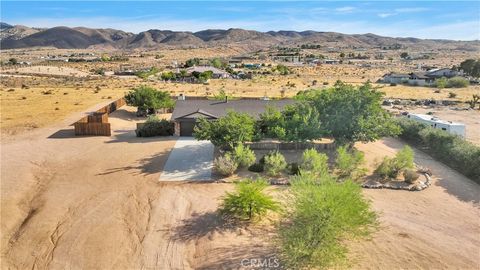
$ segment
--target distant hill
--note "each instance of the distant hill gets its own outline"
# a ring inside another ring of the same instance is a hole
[[[412,38],[398,38],[386,37],[373,34],[355,34],[351,35],[333,32],[301,31],[275,31],[263,32],[233,28],[225,30],[217,29],[211,29],[195,32],[174,31],[153,29],[136,34],[113,29],[96,29],[81,27],[72,28],[66,27],[55,27],[47,29],[33,28],[17,25],[13,26],[6,23],[0,23],[0,48],[5,49],[39,47],[47,46],[65,49],[81,49],[91,47],[103,47],[124,49],[175,47],[204,47],[220,45],[234,45],[247,47],[251,49],[256,48],[263,48],[274,45],[285,45],[318,44],[324,46],[340,47],[353,46],[366,48],[399,45],[424,49],[444,47],[449,49],[474,50],[480,50],[480,41],[467,41],[435,40]]]

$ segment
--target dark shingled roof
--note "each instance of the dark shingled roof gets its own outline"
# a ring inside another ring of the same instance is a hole
[[[247,113],[257,119],[259,115],[264,112],[267,107],[271,106],[281,110],[287,105],[295,103],[295,100],[291,99],[273,100],[250,99],[228,100],[228,102],[216,100],[190,100],[177,100],[171,119],[174,120],[198,112],[201,114],[207,114],[216,118],[218,118],[226,115],[229,109],[239,112]]]

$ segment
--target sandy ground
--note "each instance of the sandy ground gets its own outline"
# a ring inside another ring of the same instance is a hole
[[[163,165],[175,141],[174,137],[141,139],[135,137],[133,129],[137,120],[130,107],[128,112],[122,109],[112,114],[109,120],[112,124],[113,137],[74,137],[66,124],[71,123],[72,118],[55,127],[40,129],[25,136],[2,144],[1,219],[1,243],[2,269],[199,269],[238,268],[242,259],[249,256],[255,258],[269,251],[266,232],[253,228],[230,228],[219,222],[215,212],[219,197],[232,187],[227,184],[197,184],[193,183],[177,184],[163,184],[158,181]]]
[[[420,192],[385,190],[365,189],[364,193],[372,201],[374,209],[380,214],[381,228],[373,237],[371,241],[353,244],[352,261],[357,269],[480,269],[480,211],[479,207],[480,193],[480,186],[444,165],[432,159],[421,151],[415,150],[415,162],[423,166],[430,167],[434,175],[432,187]],[[395,139],[385,139],[374,143],[356,145],[360,150],[365,152],[366,157],[370,170],[381,157],[386,155],[391,156],[405,144]]]
[[[1,269],[248,269],[249,259],[266,258],[273,254],[274,231],[272,226],[232,227],[222,223],[215,212],[221,197],[233,185],[221,183],[162,183],[158,180],[166,159],[175,142],[174,137],[141,139],[135,137],[133,131],[137,119],[131,107],[125,107],[111,115],[113,137],[73,137],[68,125],[81,115],[75,115],[55,126],[38,129],[9,141],[2,141],[1,164]],[[433,186],[423,192],[413,192],[382,190],[365,190],[365,195],[372,199],[374,208],[381,213],[381,228],[370,241],[350,244],[353,251],[351,255],[352,267],[359,269],[415,269],[419,268],[440,269],[478,269],[480,262],[479,186],[419,152],[416,161],[430,167],[439,178],[435,179]],[[392,155],[402,144],[396,140],[388,139],[358,147],[366,153],[369,164],[384,155]],[[241,267],[246,258],[247,267]]]
[[[21,74],[44,75],[65,76],[69,76],[84,77],[90,75],[89,73],[85,72],[72,68],[67,67],[47,66],[29,66],[27,67],[21,67],[13,69],[4,70],[3,72],[9,74]]]

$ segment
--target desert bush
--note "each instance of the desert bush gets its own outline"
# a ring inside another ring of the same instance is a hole
[[[336,166],[337,171],[338,169],[338,176],[341,178],[347,178],[355,180],[361,177],[366,174],[366,169],[360,167],[364,162],[364,154],[358,150],[354,150],[348,151],[348,148],[346,146],[342,146],[337,149]]]
[[[214,170],[223,176],[228,176],[233,175],[233,174],[236,170],[238,168],[238,164],[229,155],[218,156],[214,161]]]
[[[244,144],[239,144],[230,152],[229,153],[233,159],[234,160],[235,160],[239,167],[248,167],[253,164],[255,163],[256,158],[255,153],[247,146],[242,145]]]
[[[412,184],[413,183],[418,179],[420,175],[415,171],[410,169],[406,170],[404,170],[403,173],[404,178],[405,182]]]
[[[466,79],[462,77],[454,77],[449,79],[448,79],[447,83],[447,87],[450,88],[461,88],[466,87],[469,85],[469,81]]]
[[[312,174],[321,176],[322,175],[328,174],[328,157],[326,154],[317,152],[315,149],[308,149],[303,152],[302,158],[300,166],[299,164],[301,174],[308,173],[312,173]]]
[[[269,195],[265,194],[264,190],[268,185],[266,181],[262,179],[250,180],[251,179],[242,181],[236,183],[235,190],[233,193],[227,192],[222,201],[219,211],[225,218],[235,218],[239,219],[250,220],[264,216],[269,211],[277,211],[279,208],[278,203]]]
[[[381,163],[380,163],[375,171],[375,173],[384,178],[397,178],[398,174],[406,169],[410,169],[414,167],[414,162],[413,164],[414,156],[414,151],[408,146],[406,146],[399,151],[398,151],[394,158],[384,157]]]
[[[395,83],[390,83],[390,86],[397,86],[397,84]]]
[[[370,204],[363,196],[359,185],[349,180],[339,183],[330,177],[325,175],[321,181],[310,175],[297,176],[292,182],[291,197],[285,216],[288,221],[281,224],[279,232],[279,245],[283,261],[289,269],[322,269],[336,266],[346,262],[347,247],[344,240],[368,236],[376,227],[376,215],[370,208]]]
[[[268,176],[277,176],[286,168],[287,164],[287,163],[284,157],[281,153],[277,151],[274,151],[264,157],[264,169]]]
[[[169,121],[164,119],[160,120],[155,116],[151,117],[150,116],[142,127],[136,130],[136,133],[137,137],[142,137],[163,136],[169,136],[173,135],[174,131],[173,123]]]
[[[457,94],[453,92],[449,92],[449,96],[447,97],[452,98],[453,98],[457,97]]]
[[[251,165],[248,168],[249,171],[254,172],[260,173],[264,171],[264,164],[260,163],[255,163]]]

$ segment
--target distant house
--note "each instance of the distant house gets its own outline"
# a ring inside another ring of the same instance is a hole
[[[438,78],[445,77],[449,78],[463,75],[463,73],[458,71],[453,70],[449,68],[438,68],[436,69],[431,69],[427,71],[426,76],[433,78]]]
[[[463,123],[459,123],[450,121],[445,121],[429,115],[419,114],[408,114],[407,117],[408,118],[413,120],[430,126],[434,128],[441,129],[450,133],[458,135],[464,138],[465,138],[466,135],[465,126]]]
[[[416,72],[408,74],[410,75],[408,81],[408,82],[410,85],[419,86],[423,86],[432,84],[434,82],[435,78],[434,78],[427,76],[427,73],[421,72]]]
[[[186,69],[187,73],[191,75],[191,74],[195,72],[202,73],[207,71],[211,71],[213,72],[213,76],[212,77],[216,79],[221,78],[229,78],[230,76],[231,75],[227,72],[223,70],[216,68],[212,66],[194,66]]]
[[[322,62],[325,64],[339,64],[340,62],[339,60],[333,59],[324,59]]]
[[[275,100],[257,99],[219,100],[195,99],[191,99],[180,96],[176,103],[171,119],[174,123],[175,131],[175,135],[180,136],[192,136],[194,127],[198,118],[205,118],[211,120],[215,120],[226,115],[229,110],[233,110],[237,112],[246,113],[257,119],[261,113],[263,113],[268,106],[274,107],[280,110],[286,106],[295,102],[294,100],[290,99]]]
[[[408,82],[410,75],[408,74],[395,73],[391,72],[392,73],[385,74],[382,78],[382,82],[386,83],[390,83],[401,84],[407,82]]]

